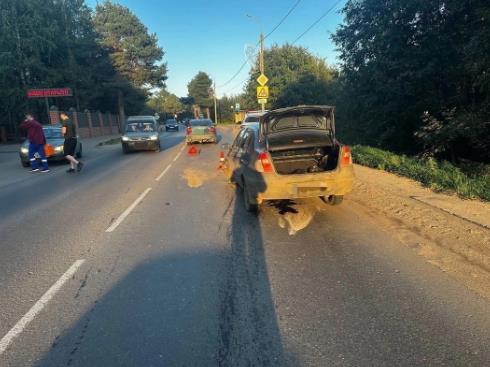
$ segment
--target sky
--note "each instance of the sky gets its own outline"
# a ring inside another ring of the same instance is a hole
[[[257,44],[261,30],[266,34],[274,28],[298,0],[145,0],[112,0],[131,9],[146,26],[150,33],[156,33],[159,45],[165,52],[164,59],[168,69],[167,89],[179,97],[187,95],[187,84],[200,71],[204,71],[216,80],[218,96],[240,93],[247,78],[251,65],[247,64],[233,80],[229,81],[247,58],[245,51],[248,46]],[[277,30],[265,40],[265,47],[293,41],[320,17],[337,3],[333,10],[295,44],[306,47],[313,54],[325,59],[330,64],[337,64],[337,54],[330,36],[342,21],[340,11],[347,0],[300,0],[298,5]],[[87,5],[94,8],[98,0],[86,0]],[[267,74],[267,64],[264,72]]]

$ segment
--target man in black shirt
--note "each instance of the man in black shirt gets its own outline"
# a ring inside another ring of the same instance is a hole
[[[60,116],[62,127],[62,132],[65,138],[64,145],[64,155],[66,159],[70,162],[70,169],[67,170],[68,174],[74,172],[76,167],[77,171],[81,171],[83,167],[83,162],[79,161],[74,157],[77,144],[77,139],[76,128],[74,124],[66,113],[62,112],[61,111]]]

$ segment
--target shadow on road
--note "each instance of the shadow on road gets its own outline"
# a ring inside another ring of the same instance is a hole
[[[56,338],[50,349],[36,366],[280,366],[295,365],[283,349],[268,274],[263,240],[258,217],[244,210],[240,191],[231,203],[226,212],[232,213],[231,225],[228,229],[228,247],[224,249],[210,244],[188,246],[182,242],[182,251],[146,260],[136,266],[116,283],[64,334]],[[207,225],[203,222],[194,226]]]
[[[223,289],[220,331],[221,341],[219,357],[220,366],[285,366],[291,365],[292,356],[286,354],[283,348],[267,269],[267,265],[259,219],[256,215],[246,212],[243,204],[242,191],[237,189],[234,204],[234,212],[230,236],[231,250],[230,262],[228,269],[227,283]]]

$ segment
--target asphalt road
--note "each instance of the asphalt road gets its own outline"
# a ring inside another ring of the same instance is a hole
[[[450,366],[490,366],[490,304],[404,246],[377,225],[376,220],[347,198],[340,207],[327,207],[319,200],[269,203],[257,217],[244,211],[240,193],[224,181],[217,168],[219,145],[202,145],[198,155],[188,156],[182,133],[163,133],[163,151],[122,155],[119,145],[84,150],[86,165],[81,174],[66,174],[62,165],[45,175],[25,173],[25,178],[0,187],[0,366]],[[222,130],[222,142],[231,142],[231,130]]]

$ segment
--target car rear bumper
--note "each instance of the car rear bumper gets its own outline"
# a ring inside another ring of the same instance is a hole
[[[253,187],[257,202],[260,203],[265,200],[297,199],[302,198],[328,196],[333,195],[342,196],[352,191],[354,179],[354,173],[351,167],[338,171],[310,174],[287,175],[269,174],[260,174],[247,177],[247,184],[249,189]]]
[[[188,143],[192,143],[196,142],[201,143],[209,142],[213,142],[213,143],[217,141],[217,136],[212,134],[208,134],[210,135],[188,135],[186,138],[186,142]]]

